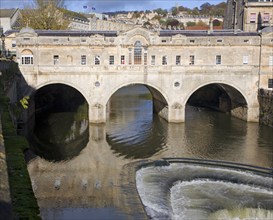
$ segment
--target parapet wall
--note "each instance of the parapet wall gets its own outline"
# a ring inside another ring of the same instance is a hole
[[[273,91],[269,90],[261,89],[259,91],[258,98],[260,106],[260,120],[259,118],[260,123],[268,126],[273,127]]]

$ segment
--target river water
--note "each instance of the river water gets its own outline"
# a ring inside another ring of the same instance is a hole
[[[148,91],[145,87],[136,85],[120,89],[111,99],[108,106],[108,114],[107,123],[102,125],[89,124],[86,115],[87,104],[80,106],[76,113],[68,112],[56,112],[42,117],[36,116],[36,124],[30,137],[33,152],[29,154],[28,168],[32,183],[34,192],[38,202],[42,219],[147,219],[146,212],[155,219],[166,219],[170,218],[177,219],[195,219],[209,219],[212,211],[225,210],[240,204],[247,204],[246,207],[268,209],[268,203],[272,203],[272,179],[250,173],[246,179],[243,172],[238,174],[236,170],[222,170],[218,168],[193,166],[182,164],[172,165],[167,168],[150,167],[139,170],[135,176],[136,166],[151,160],[158,160],[162,158],[178,158],[182,157],[230,161],[271,168],[273,167],[273,129],[256,123],[247,123],[223,113],[195,107],[188,106],[186,110],[186,122],[181,124],[170,124],[152,113],[152,102]],[[205,207],[208,203],[219,205],[200,210],[196,215],[191,214],[197,209],[193,205],[181,206],[179,201],[189,201],[189,199],[200,207]],[[177,178],[177,173],[189,175],[193,173],[205,173],[209,176],[197,179],[191,179],[191,184],[185,181],[186,176]],[[208,173],[219,173],[218,177],[222,172],[227,173],[225,181],[215,178],[211,179]],[[214,200],[215,196],[204,195],[204,190],[208,190],[208,186],[213,186],[210,190],[214,188],[218,198]],[[235,185],[236,181],[243,185],[244,190],[240,193]],[[227,181],[228,176],[234,176],[238,176],[235,182]],[[139,192],[142,202],[146,207],[145,212],[138,196]],[[251,187],[247,184],[251,179],[255,179]],[[256,192],[261,187],[262,195]],[[260,184],[261,179],[268,184]],[[225,191],[225,195],[221,195],[221,191]],[[177,211],[169,212],[170,208]],[[182,217],[176,213],[183,213]],[[157,206],[156,212],[153,206]]]

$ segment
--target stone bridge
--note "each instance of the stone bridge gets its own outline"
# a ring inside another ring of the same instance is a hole
[[[154,111],[169,122],[185,122],[185,107],[190,97],[201,88],[214,85],[223,92],[225,97],[219,97],[219,109],[223,109],[227,106],[232,115],[247,121],[257,122],[259,115],[259,107],[257,95],[261,80],[260,74],[261,70],[261,35],[257,33],[232,32],[226,31],[219,32],[213,31],[206,32],[198,31],[193,32],[185,31],[164,31],[154,32],[137,27],[125,32],[101,31],[92,32],[58,31],[35,31],[29,28],[24,28],[16,35],[17,53],[20,69],[27,83],[35,90],[53,84],[63,84],[71,86],[80,92],[85,98],[89,105],[89,119],[91,123],[104,123],[106,119],[106,106],[112,95],[121,88],[133,84],[142,84],[148,88],[153,98]]]

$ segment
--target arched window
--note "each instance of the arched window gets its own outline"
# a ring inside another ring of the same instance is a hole
[[[26,49],[22,51],[21,56],[21,64],[24,65],[32,65],[33,63],[33,54],[31,50]]]
[[[134,47],[134,62],[135,66],[137,64],[141,64],[142,62],[142,46],[140,41],[136,41]]]

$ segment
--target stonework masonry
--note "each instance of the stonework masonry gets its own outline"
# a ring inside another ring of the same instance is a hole
[[[173,30],[151,31],[137,26],[129,30],[120,31],[35,31],[27,27],[15,34],[16,46],[16,52],[20,68],[24,78],[33,91],[47,85],[59,83],[68,85],[79,91],[85,98],[89,105],[89,120],[93,123],[105,123],[107,104],[112,95],[120,88],[133,84],[141,84],[146,86],[151,92],[154,102],[154,110],[169,122],[184,122],[185,116],[185,107],[190,96],[201,87],[213,84],[224,90],[231,100],[231,114],[247,121],[259,122],[259,105],[257,97],[259,88],[269,89],[268,82],[272,78],[272,44],[273,32],[254,33],[225,31],[185,31]]]
[[[260,91],[259,89],[259,95],[258,97],[260,105],[260,123],[268,126],[273,127],[273,91],[261,89]]]

